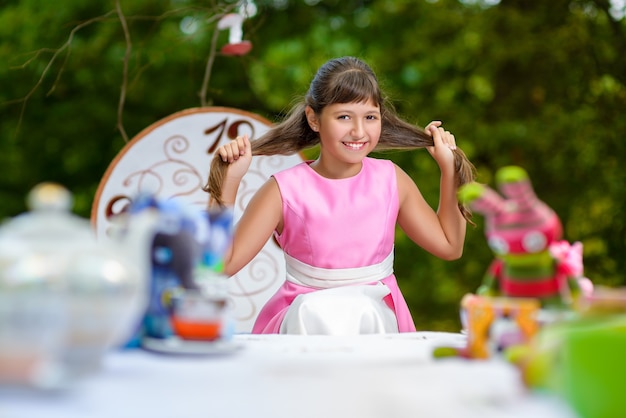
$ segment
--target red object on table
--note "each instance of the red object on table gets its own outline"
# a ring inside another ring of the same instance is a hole
[[[222,326],[221,321],[217,320],[213,321],[192,321],[179,318],[174,315],[171,319],[172,326],[176,335],[184,339],[191,340],[203,340],[210,341],[217,340],[221,335]]]

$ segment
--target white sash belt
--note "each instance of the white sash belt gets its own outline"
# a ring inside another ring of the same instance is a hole
[[[389,255],[381,262],[377,264],[363,267],[338,269],[330,269],[315,267],[300,261],[292,257],[285,253],[287,281],[300,285],[322,289],[332,288],[350,285],[365,284],[375,282],[387,277],[393,274],[393,265],[394,255],[393,248]]]

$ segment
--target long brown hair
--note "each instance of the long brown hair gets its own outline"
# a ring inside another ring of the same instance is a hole
[[[426,148],[433,145],[433,139],[421,128],[406,122],[397,115],[394,108],[382,94],[377,78],[372,70],[365,62],[353,57],[341,57],[329,61],[320,67],[312,81],[303,101],[295,105],[282,122],[275,125],[262,136],[251,141],[252,155],[290,155],[315,146],[320,143],[319,134],[311,129],[307,121],[305,109],[309,105],[318,116],[326,106],[337,103],[348,103],[372,101],[378,104],[381,111],[382,125],[381,134],[376,151]],[[218,155],[214,155],[210,169],[208,182],[203,189],[210,194],[214,202],[221,205],[221,187],[228,163],[221,160]],[[454,151],[457,187],[475,180],[475,168],[458,146]],[[458,206],[466,220],[471,220],[471,211],[460,202]]]

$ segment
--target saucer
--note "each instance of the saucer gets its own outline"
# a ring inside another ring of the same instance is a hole
[[[229,341],[220,340],[214,341],[203,341],[187,340],[176,337],[169,337],[164,339],[145,337],[141,341],[142,348],[156,353],[180,355],[224,355],[231,354],[242,348],[242,345]]]

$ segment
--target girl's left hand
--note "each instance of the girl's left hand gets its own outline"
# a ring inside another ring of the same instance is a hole
[[[434,146],[427,147],[428,151],[438,164],[441,169],[449,165],[454,166],[454,155],[452,151],[456,148],[455,138],[453,134],[441,127],[442,123],[441,121],[432,121],[426,126],[425,131],[428,134],[433,137]]]

